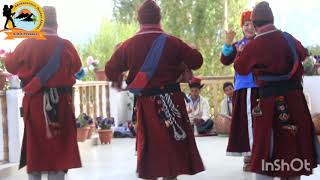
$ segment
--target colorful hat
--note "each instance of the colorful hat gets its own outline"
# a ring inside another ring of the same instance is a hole
[[[247,10],[243,12],[242,11],[240,22],[240,26],[243,27],[244,23],[247,21],[251,21],[251,17],[252,11]]]
[[[201,79],[197,77],[193,77],[189,82],[189,87],[191,88],[195,88],[202,89],[204,85],[205,84],[201,84],[202,79],[201,81]]]

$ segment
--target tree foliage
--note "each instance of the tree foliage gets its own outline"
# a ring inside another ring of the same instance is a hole
[[[82,66],[86,66],[87,62],[86,61],[89,56],[92,56],[94,59],[99,60],[99,69],[103,69],[105,64],[110,58],[114,51],[115,46],[121,42],[132,36],[137,29],[137,25],[133,24],[127,24],[114,22],[107,19],[103,19],[100,29],[94,37],[88,41],[88,43],[80,45],[77,48],[80,53],[80,56],[82,60]],[[94,73],[90,71],[84,80],[89,81],[94,79]]]
[[[224,6],[225,0],[158,0],[159,5],[161,6],[163,19],[162,20],[162,24],[165,30],[165,31],[178,37],[189,43],[195,44],[203,54],[205,61],[201,70],[197,72],[197,74],[206,75],[228,75],[232,74],[232,67],[226,67],[221,64],[219,60],[222,46],[224,39]],[[144,0],[133,0],[129,1],[125,0],[114,0],[114,16],[117,22],[125,23],[127,24],[136,23],[137,14],[136,13],[139,6]],[[242,36],[239,24],[240,15],[248,0],[228,0],[229,22],[229,27],[237,31],[238,39]]]
[[[307,48],[310,52],[312,55],[318,55],[319,57],[320,53],[320,45],[314,45],[316,46],[311,46]]]
[[[310,76],[315,75],[319,75],[317,68],[315,66],[315,62],[313,57],[312,56],[316,56],[319,56],[320,54],[320,46],[318,45],[314,46],[311,46],[307,48],[311,54],[311,56],[306,59],[303,63],[305,74],[305,75]]]

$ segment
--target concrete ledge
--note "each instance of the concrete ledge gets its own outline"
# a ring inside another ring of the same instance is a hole
[[[25,174],[26,172],[26,168],[19,170],[19,164],[17,163],[3,163],[5,164],[0,164],[0,179],[8,177],[16,176],[20,176],[21,174]],[[93,136],[92,138],[87,140],[84,142],[82,142],[78,143],[78,144],[80,151],[85,151],[93,146],[100,144],[99,137],[97,136]]]
[[[24,167],[22,170],[17,169],[19,168],[19,164],[17,163],[7,163],[5,164],[1,164],[0,167],[0,179],[14,175],[17,175],[21,173],[25,173],[26,171]]]

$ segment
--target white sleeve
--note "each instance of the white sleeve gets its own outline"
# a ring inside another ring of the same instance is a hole
[[[203,98],[201,103],[202,105],[202,118],[200,118],[206,121],[210,119],[209,113],[210,111],[210,106],[208,100],[207,100]]]
[[[221,112],[219,112],[223,115],[229,116],[228,110],[228,106],[226,98],[224,98],[221,103]]]
[[[186,100],[185,103],[185,105],[188,112],[189,110],[189,104]]]

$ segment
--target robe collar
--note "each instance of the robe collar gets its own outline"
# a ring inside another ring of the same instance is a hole
[[[140,26],[140,30],[135,34],[138,35],[143,34],[158,33],[164,33],[164,31],[162,29],[160,24],[143,24],[141,25]]]
[[[280,31],[273,25],[275,24],[267,24],[269,25],[262,26],[257,34],[255,38],[255,39],[262,36],[275,32]]]
[[[45,33],[45,36],[58,36],[57,31],[57,30],[50,28],[46,28],[46,27],[42,29]]]

